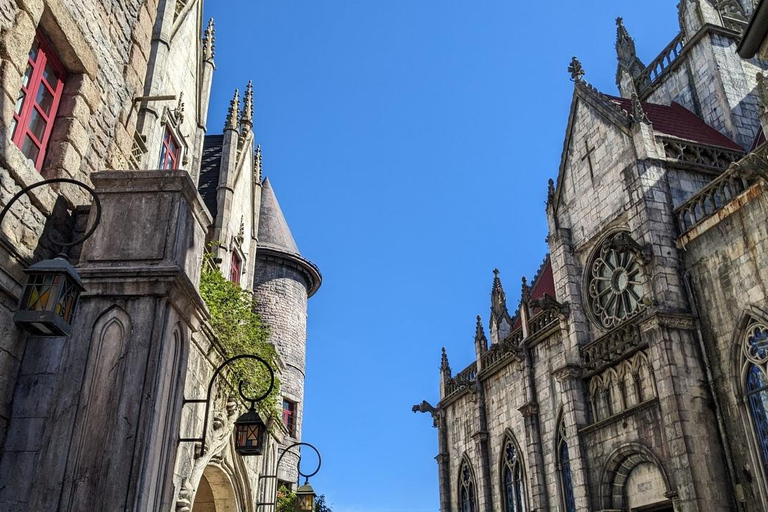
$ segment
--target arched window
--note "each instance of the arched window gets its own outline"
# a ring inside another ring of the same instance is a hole
[[[473,475],[469,465],[467,461],[464,461],[461,466],[460,472],[459,493],[459,508],[460,512],[476,512],[477,510],[475,492],[475,487]]]
[[[745,388],[746,400],[750,414],[758,451],[764,474],[768,474],[768,378],[766,374],[768,359],[768,327],[761,323],[753,322],[748,327],[742,342],[742,352],[746,377]]]
[[[504,495],[505,512],[526,512],[527,510],[523,472],[522,463],[518,451],[517,446],[513,439],[508,437],[505,442],[503,450],[502,483],[502,487]]]
[[[561,418],[559,425],[557,440],[557,445],[558,463],[560,475],[561,490],[564,507],[566,512],[576,512],[575,500],[573,490],[572,477],[570,463],[569,450],[567,442],[565,438],[565,429],[564,422]]]

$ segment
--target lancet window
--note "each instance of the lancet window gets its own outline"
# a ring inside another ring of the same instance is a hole
[[[459,510],[462,512],[477,512],[475,485],[473,475],[470,467],[467,461],[464,461],[461,466],[460,472],[459,493]]]
[[[561,493],[565,512],[576,512],[575,499],[573,491],[573,486],[568,443],[567,442],[564,422],[561,418],[558,429],[557,444],[558,466],[560,475]]]
[[[747,329],[742,339],[742,347],[743,375],[745,375],[744,389],[760,463],[763,469],[763,474],[768,475],[768,337],[768,326],[759,322],[752,322]]]
[[[522,462],[517,446],[513,439],[508,437],[505,442],[503,450],[502,487],[504,494],[504,500],[505,512],[527,512],[527,508],[525,490]]]

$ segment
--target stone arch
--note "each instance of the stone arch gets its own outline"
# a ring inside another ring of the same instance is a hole
[[[200,479],[194,499],[191,512],[239,512],[240,508],[238,502],[234,484],[229,475],[220,466],[209,464],[205,469]]]
[[[657,469],[663,481],[664,493],[669,492],[670,488],[669,481],[662,465],[653,453],[646,447],[640,444],[632,443],[620,447],[610,456],[604,467],[601,478],[600,491],[603,509],[612,509],[625,510],[627,503],[625,485],[633,470],[642,464],[649,463]]]

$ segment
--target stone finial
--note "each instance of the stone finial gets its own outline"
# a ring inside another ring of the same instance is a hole
[[[181,91],[178,98],[177,104],[172,114],[177,126],[182,124],[184,120],[185,104],[183,100],[183,91]]]
[[[215,31],[214,22],[213,18],[210,18],[206,29],[204,34],[203,41],[203,61],[213,62],[215,51]]]
[[[240,123],[249,129],[253,127],[253,87],[252,82],[253,81],[249,80],[244,97],[244,102],[243,107],[240,118]]]
[[[237,130],[238,124],[238,116],[240,107],[239,94],[239,90],[235,89],[234,95],[229,107],[225,124],[225,130]]]
[[[262,177],[262,153],[260,145],[257,145],[254,157],[254,178],[256,183],[261,183]]]
[[[620,61],[631,62],[636,56],[636,47],[633,39],[629,34],[623,23],[623,18],[621,17],[616,18],[617,32],[615,46],[618,58]]]
[[[632,112],[630,118],[632,122],[637,123],[651,124],[649,119],[644,111],[643,107],[638,95],[635,93],[633,93],[631,98],[632,108]]]
[[[526,303],[530,300],[531,289],[530,286],[528,286],[526,277],[524,275],[522,278],[521,293],[521,302]]]
[[[475,341],[483,343],[483,346],[487,346],[487,339],[485,335],[481,317],[480,315],[477,315],[476,320],[476,326]]]
[[[448,359],[447,352],[444,346],[442,348],[441,364],[440,368],[441,372],[446,373],[449,375],[451,374],[451,370]]]
[[[764,75],[759,71],[756,76],[757,82],[757,91],[758,101],[760,108],[761,114],[765,114],[768,113],[768,84]]]
[[[585,72],[579,60],[574,56],[571,62],[568,67],[568,71],[571,77],[571,81],[576,82],[582,82]]]
[[[555,189],[554,180],[550,178],[548,181],[547,202],[548,205],[552,204],[554,200],[555,193]]]

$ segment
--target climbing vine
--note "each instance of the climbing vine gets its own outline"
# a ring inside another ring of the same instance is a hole
[[[211,313],[210,324],[227,357],[245,354],[254,354],[265,360],[276,372],[277,366],[277,356],[274,346],[267,342],[269,332],[255,309],[255,300],[252,293],[225,279],[212,260],[212,254],[207,253],[201,274],[200,293]],[[231,363],[230,381],[236,386],[242,381],[246,396],[260,396],[265,392],[269,384],[269,374],[264,365],[254,360],[243,359]],[[268,414],[275,414],[278,418],[279,379],[275,376],[275,387],[267,398],[259,404],[261,410]]]

